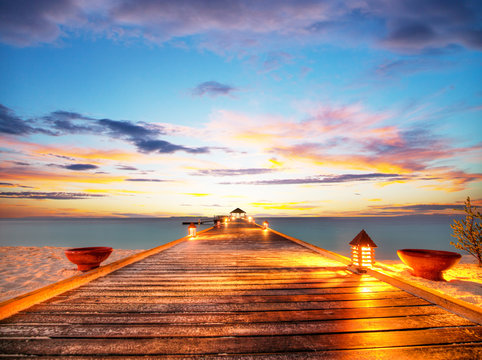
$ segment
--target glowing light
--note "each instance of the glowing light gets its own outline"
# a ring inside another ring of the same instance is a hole
[[[269,226],[269,222],[268,221],[264,221],[263,224],[263,228],[264,230],[268,230]]]
[[[188,236],[191,238],[197,237],[196,236],[197,229],[194,223],[191,223],[188,228]]]
[[[361,270],[372,267],[374,263],[375,257],[375,249],[376,245],[363,229],[350,243],[351,247],[351,255],[352,265]]]

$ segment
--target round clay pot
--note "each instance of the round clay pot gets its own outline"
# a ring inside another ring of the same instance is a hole
[[[421,249],[403,249],[397,250],[397,254],[402,261],[413,269],[413,275],[431,280],[440,281],[444,281],[442,273],[445,270],[449,269],[457,264],[462,256],[458,253],[446,251]]]
[[[73,248],[65,250],[65,254],[68,259],[73,263],[77,265],[79,270],[84,272],[98,267],[102,261],[106,260],[112,252],[114,250],[110,247],[83,247],[81,248]]]

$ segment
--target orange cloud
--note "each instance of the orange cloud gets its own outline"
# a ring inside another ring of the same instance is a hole
[[[123,181],[127,178],[124,176],[113,176],[101,174],[71,173],[67,173],[61,172],[56,169],[56,171],[48,171],[22,167],[16,167],[8,168],[0,166],[1,177],[2,181],[8,180],[9,181],[20,181],[28,183],[47,182],[59,182],[67,184],[72,183],[84,183],[103,184]]]
[[[263,208],[265,210],[302,210],[300,211],[307,210],[311,210],[319,207],[316,206],[310,205],[308,205],[303,202],[292,202],[278,203],[274,203],[268,202],[270,203],[258,202],[252,202],[254,203],[250,203],[250,205]],[[302,205],[305,204],[307,205]]]

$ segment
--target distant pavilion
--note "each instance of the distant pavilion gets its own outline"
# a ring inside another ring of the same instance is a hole
[[[240,218],[245,218],[246,216],[246,212],[239,208],[236,208],[236,209],[230,212],[231,217]]]

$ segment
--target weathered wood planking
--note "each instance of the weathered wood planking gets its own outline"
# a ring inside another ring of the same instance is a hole
[[[367,275],[360,276],[347,271],[345,267],[289,240],[278,234],[238,221],[220,229],[213,229],[191,241],[181,242],[165,251],[148,257],[80,287],[57,296],[0,322],[0,354],[7,356],[38,356],[41,360],[56,357],[79,359],[112,358],[121,359],[149,358],[170,359],[374,359],[474,359],[482,357],[482,327],[470,321]]]

